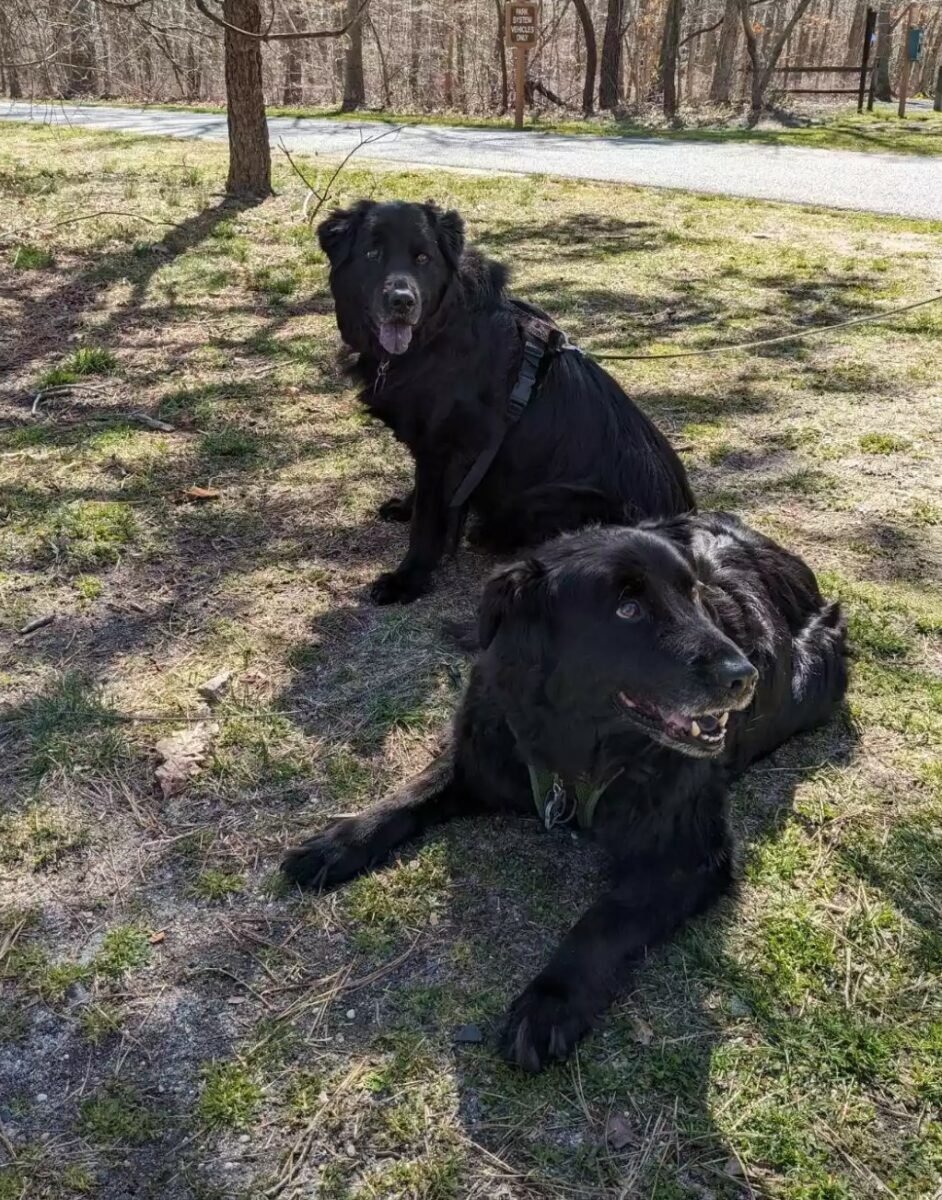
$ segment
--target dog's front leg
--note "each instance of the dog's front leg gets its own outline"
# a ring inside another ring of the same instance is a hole
[[[416,462],[415,484],[408,552],[397,570],[380,575],[372,585],[371,596],[377,604],[408,603],[431,590],[433,572],[444,554],[449,526],[448,498],[446,494],[446,471],[443,463],[419,458]]]
[[[511,1062],[533,1072],[543,1069],[552,1059],[565,1059],[601,1013],[611,1004],[623,983],[625,967],[655,945],[669,937],[686,919],[710,906],[730,885],[729,865],[705,860],[692,870],[678,870],[676,859],[661,864],[646,862],[643,868],[598,900],[571,930],[548,964],[511,1006],[502,1037],[502,1053]]]

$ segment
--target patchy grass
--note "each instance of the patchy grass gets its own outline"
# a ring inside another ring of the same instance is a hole
[[[83,377],[109,375],[114,373],[117,368],[117,362],[112,352],[104,348],[88,346],[80,348],[57,365],[44,372],[38,381],[40,388],[48,388],[75,383]]]
[[[395,613],[365,603],[367,583],[403,553],[406,531],[374,521],[376,504],[407,486],[407,456],[358,412],[339,363],[324,263],[300,217],[301,185],[278,163],[276,198],[248,211],[217,201],[225,150],[217,145],[0,126],[0,187],[14,197],[12,243],[36,244],[34,228],[54,228],[45,270],[21,270],[4,254],[3,318],[17,355],[0,384],[0,729],[7,783],[0,809],[0,1069],[4,1130],[12,1126],[18,1160],[0,1185],[18,1198],[120,1200],[145,1184],[167,1200],[261,1197],[291,1170],[299,1192],[346,1200],[484,1196],[732,1200],[748,1190],[775,1200],[929,1200],[942,1182],[942,909],[942,515],[939,382],[942,310],[931,309],[765,353],[616,365],[618,377],[682,450],[702,502],[726,505],[807,557],[847,612],[857,656],[846,718],[760,763],[735,790],[733,816],[745,846],[742,896],[657,953],[637,973],[632,990],[570,1063],[533,1079],[504,1068],[493,1051],[501,1015],[598,887],[596,847],[547,837],[526,821],[462,821],[333,895],[298,895],[278,883],[282,846],[378,796],[427,762],[452,713],[468,665],[441,637],[442,616],[466,617],[492,562],[468,548],[443,571],[436,595]],[[942,288],[942,229],[939,225],[566,181],[365,169],[354,160],[339,179],[335,200],[396,195],[460,206],[475,241],[514,266],[516,290],[550,309],[586,348],[646,352],[700,348],[848,318]],[[208,745],[189,786],[165,798],[154,778],[159,740],[205,722]],[[176,224],[151,228],[129,217],[56,225],[96,205]],[[31,410],[40,378],[64,368],[73,383]],[[103,350],[100,378],[75,373],[78,346]],[[224,669],[231,679],[211,706],[199,688]],[[627,1133],[617,1152],[605,1137],[616,1114]],[[484,1041],[455,1044],[456,1027],[472,1024]],[[56,620],[26,636],[18,631],[45,613]],[[137,412],[170,424],[172,432],[142,425]]]
[[[53,255],[47,249],[26,243],[15,247],[11,254],[11,265],[14,269],[23,270],[40,270],[51,266],[54,260]]]

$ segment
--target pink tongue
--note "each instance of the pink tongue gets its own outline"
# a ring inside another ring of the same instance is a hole
[[[411,342],[412,332],[412,327],[408,324],[397,322],[382,322],[379,327],[379,340],[382,346],[388,353],[397,355],[405,352]]]

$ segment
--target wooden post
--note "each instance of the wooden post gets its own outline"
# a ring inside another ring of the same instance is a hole
[[[938,112],[942,112],[942,64],[939,65],[937,76],[934,101],[934,111]]]
[[[898,114],[899,118],[905,118],[907,97],[912,64],[909,55],[909,32],[912,26],[912,4],[907,8],[906,19],[906,31],[904,37],[904,53],[900,83]]]
[[[512,48],[514,56],[515,86],[515,116],[514,129],[523,130],[526,84],[526,68],[528,48],[536,45],[539,16],[539,5],[531,0],[505,0],[505,43]]]
[[[515,69],[515,130],[523,130],[524,116],[527,49],[525,46],[515,45],[514,49]]]
[[[867,72],[873,35],[876,22],[876,12],[873,8],[867,7],[863,49],[859,85],[857,112],[862,113],[864,104],[867,76]]]

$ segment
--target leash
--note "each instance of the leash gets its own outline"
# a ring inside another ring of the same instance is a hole
[[[942,301],[942,293],[902,306],[828,325],[795,331],[791,333],[770,338],[697,350],[669,352],[661,354],[640,354],[585,351],[588,356],[595,360],[652,361],[712,356],[739,352],[824,335],[836,330],[864,324],[878,323],[891,317]]]

